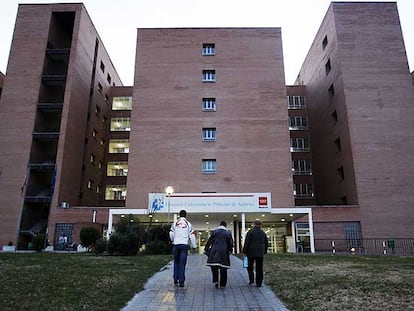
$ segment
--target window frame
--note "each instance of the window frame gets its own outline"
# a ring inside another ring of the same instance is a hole
[[[113,177],[127,177],[128,175],[128,162],[126,161],[118,162],[112,161],[107,163],[106,174],[106,176]]]
[[[216,141],[216,128],[203,128],[202,131],[202,141],[210,142],[212,141]]]
[[[216,111],[216,98],[210,98],[204,97],[206,98],[202,98],[202,111]]]
[[[130,132],[131,130],[131,118],[129,117],[111,117],[110,126],[110,131],[113,132]],[[112,126],[116,123],[120,123],[120,125],[126,125],[124,126],[120,126],[118,127]]]
[[[305,97],[303,96],[299,96],[293,95],[295,96],[287,96],[287,103],[288,109],[304,109],[306,108],[306,104]]]
[[[117,96],[112,98],[111,110],[114,111],[127,111],[132,110],[132,96]]]
[[[307,130],[308,128],[307,121],[307,117],[305,116],[289,116],[289,130]]]
[[[215,43],[203,43],[202,46],[202,55],[205,56],[215,56]]]
[[[208,83],[212,83],[216,82],[216,70],[212,69],[203,69],[202,72],[202,82]]]
[[[127,186],[125,185],[106,185],[105,190],[105,200],[108,201],[125,201],[127,196]],[[120,194],[120,196],[117,195]]]
[[[108,149],[108,153],[111,154],[129,154],[129,152],[130,144],[129,139],[111,139],[109,140]],[[123,144],[124,146],[122,149],[122,146],[114,146],[114,144]],[[124,151],[125,152],[114,152],[115,150],[119,151],[123,149]]]
[[[290,151],[293,152],[309,152],[310,150],[309,139],[304,137],[296,137],[290,139],[291,144],[290,145]]]
[[[312,184],[294,184],[294,195],[295,199],[309,199],[314,197],[313,186]]]
[[[324,51],[325,49],[328,44],[328,38],[326,34],[322,42],[322,47]]]
[[[217,171],[217,163],[216,159],[203,159],[202,162],[202,174],[215,174]]]
[[[329,100],[332,100],[335,96],[335,91],[334,86],[332,83],[328,89],[328,94]]]
[[[292,160],[292,171],[294,175],[312,175],[311,163],[310,160],[302,159],[298,159],[300,160]]]

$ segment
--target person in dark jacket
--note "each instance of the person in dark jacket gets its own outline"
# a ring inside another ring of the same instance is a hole
[[[256,281],[257,287],[261,287],[263,280],[263,262],[264,256],[267,252],[268,245],[268,241],[267,237],[265,233],[261,228],[262,224],[260,220],[254,220],[254,227],[247,233],[244,244],[243,249],[243,253],[247,256],[248,260],[248,265],[247,269],[249,277],[249,284],[254,284],[254,273],[253,268],[255,263]]]
[[[213,282],[216,288],[220,286],[220,288],[224,288],[227,283],[227,271],[230,267],[230,254],[232,253],[233,245],[233,240],[231,232],[227,230],[225,221],[221,221],[219,227],[215,229],[205,245],[205,252],[208,257],[207,261],[207,265],[211,267],[212,275]]]

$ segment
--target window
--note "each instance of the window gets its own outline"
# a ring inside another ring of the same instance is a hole
[[[205,111],[216,111],[216,99],[214,98],[203,98],[202,101],[202,110]]]
[[[311,198],[314,196],[312,188],[312,184],[295,184],[294,187],[294,195],[295,199],[310,198]]]
[[[99,107],[99,106],[96,105],[95,107],[95,111],[96,115],[99,115],[101,110]]]
[[[106,93],[105,95],[105,98],[104,99],[107,104],[109,101],[109,97]]]
[[[101,193],[101,189],[99,185],[96,187],[96,193],[99,194]]]
[[[310,150],[308,140],[307,138],[291,138],[291,146],[290,151],[293,152],[307,152]]]
[[[129,140],[127,139],[111,139],[109,142],[109,153],[129,153]]]
[[[339,180],[340,182],[344,180],[344,170],[343,166],[342,166],[338,168],[337,171],[339,178]]]
[[[334,97],[335,93],[333,84],[331,84],[328,90],[328,92],[329,100],[330,100]]]
[[[205,56],[211,56],[215,55],[215,44],[213,43],[205,43],[203,44],[202,55]]]
[[[342,206],[343,205],[348,205],[347,198],[348,197],[344,196],[340,198]]]
[[[100,141],[100,146],[104,146],[105,145],[105,141],[102,137]]]
[[[127,176],[128,174],[128,162],[108,162],[107,167],[107,176]]]
[[[97,88],[98,92],[102,94],[103,87],[102,87],[101,83],[98,82],[98,87]]]
[[[94,128],[92,132],[92,137],[95,138],[96,138],[97,134],[97,132]]]
[[[339,152],[341,149],[341,141],[339,136],[334,142],[336,150],[336,152]]]
[[[303,96],[287,96],[288,109],[303,109],[306,107],[305,102],[305,97]]]
[[[216,81],[216,77],[215,70],[203,70],[202,75],[202,81],[205,82],[214,82]]]
[[[69,245],[73,243],[73,224],[59,223],[57,223],[55,232],[58,233],[54,236],[56,236],[56,239],[55,244],[58,245],[58,241],[59,235],[63,233],[67,238],[67,244]]]
[[[328,43],[328,39],[327,36],[325,36],[322,42],[323,51],[324,50],[325,50],[326,47]]]
[[[116,118],[111,118],[111,125],[110,130],[113,131],[130,131],[130,119],[129,117],[123,118],[118,117]]]
[[[126,185],[107,185],[105,189],[105,200],[125,200],[127,195],[127,190]]]
[[[105,72],[105,66],[103,62],[101,60],[100,64],[100,68],[103,73]]]
[[[202,173],[205,174],[212,174],[216,173],[216,160],[214,159],[206,159],[202,160]]]
[[[107,75],[107,80],[110,85],[111,82],[111,77],[109,73]]]
[[[296,231],[298,246],[298,252],[310,252],[310,234],[309,223],[299,223],[295,222],[296,227]]]
[[[347,240],[347,245],[348,249],[355,248],[358,250],[362,247],[361,237],[360,224],[359,222],[349,222],[344,224],[345,236],[346,242]]]
[[[90,156],[90,162],[93,163],[95,162],[95,156],[96,155],[92,154]]]
[[[101,169],[102,169],[103,165],[103,163],[101,160],[98,164],[98,168]]]
[[[310,175],[312,174],[311,169],[310,161],[308,160],[293,160],[292,163],[292,171],[294,175]]]
[[[112,106],[112,110],[132,110],[132,97],[114,97],[113,99]]]
[[[203,128],[202,133],[202,140],[205,141],[216,141],[216,128]]]
[[[327,75],[328,75],[331,70],[331,63],[329,58],[327,62],[325,65],[326,76]]]
[[[90,189],[92,188],[93,181],[92,180],[88,180],[87,184],[87,188]]]
[[[338,121],[338,119],[337,112],[338,111],[334,110],[331,115],[332,119],[335,125]]]
[[[289,117],[289,130],[300,130],[307,129],[307,118],[302,116],[292,116],[294,117]]]

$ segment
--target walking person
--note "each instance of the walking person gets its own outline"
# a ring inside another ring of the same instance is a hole
[[[64,246],[65,240],[64,236],[65,236],[63,232],[62,232],[58,239],[58,249],[60,250],[64,250]]]
[[[194,232],[192,225],[186,218],[186,214],[187,214],[185,210],[181,210],[179,213],[179,218],[172,224],[169,235],[173,245],[174,268],[173,277],[175,285],[179,285],[180,287],[184,287],[185,277],[185,271],[189,247],[189,241],[193,249],[197,248],[196,247],[196,242]]]
[[[227,271],[230,267],[230,254],[232,253],[233,245],[233,240],[231,232],[227,230],[225,221],[221,221],[219,226],[215,229],[205,245],[206,254],[208,257],[207,261],[207,265],[211,267],[212,275],[212,279],[214,284],[216,288],[224,288],[227,283]]]
[[[253,284],[255,280],[254,275],[254,267],[255,265],[256,283],[256,287],[261,287],[263,282],[263,262],[264,256],[267,252],[268,245],[268,241],[267,237],[265,233],[261,228],[262,223],[258,219],[254,221],[254,227],[247,233],[244,244],[243,249],[243,253],[247,256],[248,260],[248,265],[247,269],[249,277],[249,284]]]

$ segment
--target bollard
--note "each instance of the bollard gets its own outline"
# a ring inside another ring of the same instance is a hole
[[[383,248],[383,254],[386,255],[387,253],[386,246],[386,242],[384,241],[382,242]]]
[[[332,246],[332,254],[334,255],[336,251],[335,248],[335,241],[333,241],[331,242]]]

